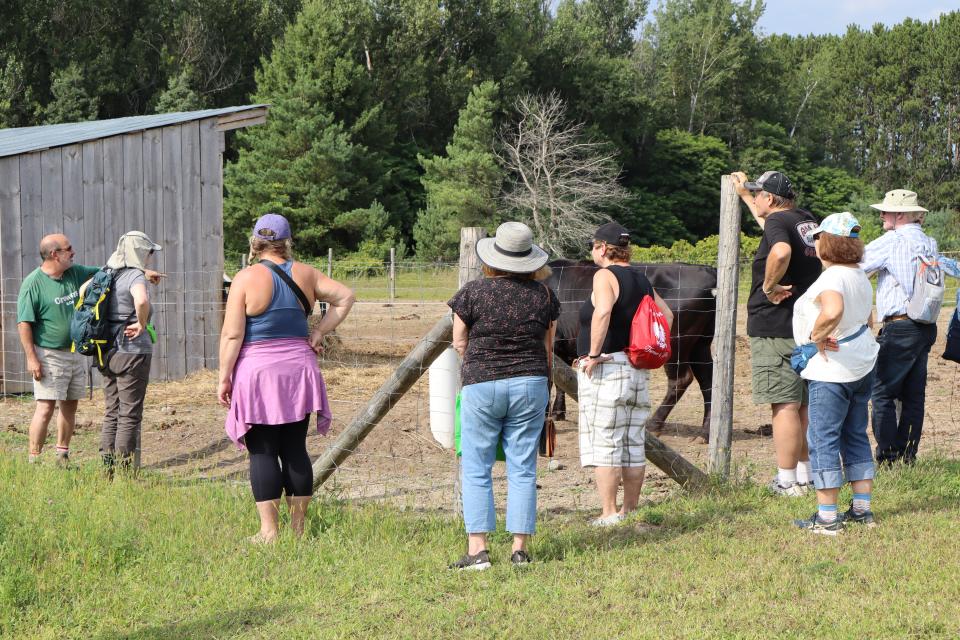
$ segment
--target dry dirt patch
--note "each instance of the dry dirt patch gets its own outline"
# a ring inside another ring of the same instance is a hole
[[[429,428],[427,378],[425,374],[327,484],[324,489],[348,499],[386,500],[400,506],[421,509],[455,509],[456,460],[432,440]],[[223,430],[225,411],[215,403],[216,372],[203,371],[181,381],[150,384],[145,407],[142,442],[144,468],[179,477],[246,481],[247,456],[227,439]],[[447,310],[443,304],[401,305],[359,304],[321,363],[328,386],[334,415],[331,437],[339,433],[392,372],[397,363]],[[751,404],[749,346],[744,329],[745,310],[741,309],[737,345],[737,371],[735,390],[734,461],[740,472],[764,476],[773,468],[772,438],[754,433],[769,422],[769,409]],[[955,456],[960,452],[960,377],[957,364],[941,360],[946,323],[942,322],[940,337],[930,359],[926,427],[921,453]],[[543,463],[540,478],[540,506],[557,513],[597,507],[591,477],[579,467],[575,403],[568,403],[568,420],[559,422],[558,470],[549,470]],[[707,446],[696,441],[702,414],[702,399],[695,384],[673,411],[661,438],[697,465],[706,466]],[[97,434],[103,406],[102,392],[96,391],[93,402],[81,401],[74,457],[80,460],[97,456]],[[18,452],[25,453],[27,428],[34,404],[26,400],[8,399],[0,401],[3,416],[0,427],[14,438]],[[651,466],[646,490],[653,500],[676,486],[659,470]],[[332,441],[313,432],[308,436],[308,450],[315,459]],[[666,389],[663,372],[654,372],[651,378],[651,400],[658,403]],[[495,468],[498,502],[505,492],[503,464]]]

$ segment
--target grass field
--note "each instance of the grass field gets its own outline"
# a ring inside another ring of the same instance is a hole
[[[451,518],[366,505],[325,502],[312,505],[305,540],[284,539],[269,548],[251,547],[244,540],[257,526],[247,486],[174,480],[151,475],[105,481],[93,465],[62,471],[50,465],[30,466],[6,450],[0,455],[0,634],[5,638],[494,638],[812,638],[954,638],[960,635],[960,462],[933,460],[909,469],[883,472],[878,479],[875,504],[879,528],[852,530],[833,540],[791,529],[790,519],[812,514],[813,499],[774,499],[750,483],[693,497],[679,493],[658,504],[646,505],[633,520],[613,530],[595,531],[584,524],[589,514],[577,512],[543,514],[531,549],[536,563],[520,573],[508,565],[509,537],[501,532],[492,538],[493,569],[482,573],[453,573],[443,568],[463,550],[459,523]]]

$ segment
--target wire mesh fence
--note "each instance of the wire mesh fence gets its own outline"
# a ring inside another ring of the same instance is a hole
[[[358,301],[349,317],[329,340],[321,361],[334,415],[331,434],[325,439],[311,430],[307,445],[312,458],[319,456],[389,377],[403,358],[449,309],[445,304],[457,287],[457,265],[400,261],[394,265],[395,283],[391,293],[388,271],[374,271],[375,265],[356,265],[340,271],[340,279],[356,291]],[[456,509],[456,458],[434,441],[430,431],[428,376],[424,373],[406,394],[395,400],[385,418],[339,467],[323,490],[346,499],[386,501],[412,509]],[[246,452],[237,450],[222,431],[225,411],[216,404],[216,371],[204,356],[204,366],[181,380],[150,383],[143,420],[143,468],[184,477],[245,482],[247,470]],[[652,265],[648,273],[663,298],[676,309],[676,322],[688,344],[677,349],[668,368],[651,373],[650,400],[663,414],[661,439],[696,465],[706,468],[704,412],[710,405],[699,388],[710,389],[695,375],[712,367],[712,291],[700,278],[711,270],[708,265]],[[769,406],[752,404],[749,343],[745,329],[750,262],[741,263],[736,359],[733,460],[740,473],[764,475],[774,469]],[[952,305],[941,314],[939,338],[930,355],[926,423],[920,453],[955,457],[960,451],[960,377],[957,364],[939,359]],[[540,507],[559,510],[593,507],[596,499],[590,476],[579,467],[576,402],[568,401],[564,419],[558,422],[559,448],[552,465],[540,464]],[[10,451],[26,454],[28,428],[34,405],[30,394],[8,396],[0,400],[0,437]],[[92,401],[81,401],[73,447],[75,460],[96,459],[103,393],[95,388]],[[171,273],[152,293],[159,318],[183,305],[222,302],[223,290],[173,291],[171,284],[185,281],[185,274]],[[157,325],[167,351],[158,358],[198,359],[187,345],[217,343],[220,334],[206,330],[210,323],[177,337],[170,326]],[[574,317],[590,290],[568,271],[554,273],[565,313]],[[652,468],[645,492],[651,495],[673,491],[674,483]],[[3,282],[2,301],[15,306],[19,282]],[[16,326],[2,326],[2,356],[9,359],[12,341],[7,333],[16,331]],[[498,463],[495,473],[498,501],[505,494],[504,466]],[[29,386],[29,376],[22,370],[14,380]],[[686,393],[677,398],[677,387],[686,384]],[[327,271],[323,259],[316,266]]]

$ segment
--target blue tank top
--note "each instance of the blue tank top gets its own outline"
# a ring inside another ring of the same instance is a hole
[[[249,343],[269,339],[299,337],[306,337],[308,333],[308,327],[303,308],[296,295],[286,283],[282,281],[278,275],[270,270],[273,281],[273,292],[271,300],[266,310],[261,314],[254,316],[246,316],[244,343]],[[278,266],[292,278],[292,260]]]

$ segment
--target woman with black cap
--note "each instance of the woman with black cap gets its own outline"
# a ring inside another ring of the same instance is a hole
[[[628,230],[613,221],[599,227],[594,235],[591,251],[592,260],[601,268],[594,275],[591,294],[580,309],[580,330],[577,342],[578,361],[579,431],[582,467],[593,467],[602,509],[600,516],[591,523],[596,526],[610,526],[618,523],[637,506],[645,472],[645,422],[650,412],[648,389],[648,371],[633,368],[624,350],[629,344],[630,329],[634,315],[644,297],[650,294],[672,327],[673,314],[662,298],[658,295],[642,271],[630,265],[630,236]],[[624,489],[623,506],[617,509],[617,494],[620,483]]]

